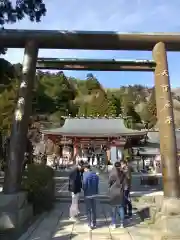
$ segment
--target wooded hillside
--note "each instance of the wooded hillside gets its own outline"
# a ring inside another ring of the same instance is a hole
[[[155,94],[154,88],[149,88],[140,85],[126,86],[122,86],[116,89],[105,89],[91,73],[87,75],[86,79],[81,80],[72,77],[67,78],[62,71],[54,74],[49,72],[45,72],[37,71],[36,84],[34,91],[32,113],[33,117],[40,118],[41,122],[46,126],[58,125],[63,122],[63,117],[70,115],[74,117],[77,116],[109,116],[116,117],[120,115],[124,117],[125,125],[130,128],[137,129],[144,128],[145,124],[150,128],[154,127],[157,123],[156,113]],[[13,66],[1,58],[0,65],[0,74],[1,78],[0,95],[0,109],[1,113],[0,118],[0,125],[2,130],[7,131],[10,129],[13,111],[17,97],[17,93],[21,72],[21,65],[17,64]],[[177,93],[173,93],[175,118],[177,127],[180,127],[180,98]]]

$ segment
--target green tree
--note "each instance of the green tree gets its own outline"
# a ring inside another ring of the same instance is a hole
[[[88,112],[89,104],[90,103],[84,102],[81,104],[80,105],[78,111],[78,116],[84,116],[82,115],[87,116],[88,116],[88,114],[89,110]]]
[[[149,89],[145,87],[135,86],[122,87],[119,89],[104,89],[98,81],[92,74],[88,75],[88,79],[82,81],[82,80],[70,77],[70,78],[67,77],[61,72],[54,74],[50,72],[44,72],[38,71],[36,78],[34,92],[32,117],[40,116],[40,123],[49,126],[59,126],[59,124],[64,122],[62,117],[69,114],[75,117],[75,114],[88,116],[93,115],[94,117],[107,115],[108,116],[112,115],[117,116],[123,111],[124,118],[126,116],[125,123],[128,128],[140,129],[144,127],[143,122],[149,121],[149,127],[155,124],[157,119],[156,114],[156,110],[155,93],[154,89]],[[20,81],[22,64],[9,65],[7,61],[3,60],[2,63],[9,67],[9,69],[6,73],[1,75],[1,82],[6,82],[0,85],[0,110],[1,114],[0,123],[3,130],[7,132],[12,122],[13,111],[16,100],[17,88],[12,84]],[[138,115],[135,109],[137,102],[135,98],[136,92],[143,93],[143,91],[152,93],[148,102],[146,99],[142,98],[140,102],[145,103],[145,107],[142,112]],[[48,119],[44,121],[41,117]],[[132,90],[135,91],[132,97]],[[2,79],[5,75],[7,79]],[[17,82],[15,79],[16,76]]]
[[[134,129],[136,128],[136,124],[139,123],[141,123],[141,119],[139,115],[135,110],[133,104],[127,104],[125,105],[124,106],[124,110],[123,114],[125,118],[124,121],[126,127],[129,128]]]
[[[139,115],[135,110],[133,106],[133,105],[130,104],[126,106],[125,111],[125,116],[130,117],[131,117],[134,123],[138,123],[141,122],[141,119]]]
[[[104,91],[100,89],[101,90],[94,90],[93,93],[93,97],[91,102],[90,103],[88,110],[88,115],[91,116],[89,115],[95,116],[99,115],[100,116],[108,115],[108,109],[109,105],[108,104],[108,100]]]
[[[43,74],[40,71],[39,76],[39,81],[37,91],[36,89],[35,101],[39,112],[47,112],[51,113],[58,112],[57,115],[61,116],[65,116],[69,114],[75,114],[75,109],[72,102],[76,95],[76,91],[74,87],[65,75],[61,72],[54,74],[47,73]]]
[[[110,114],[115,115],[113,116],[118,116],[122,113],[121,102],[120,98],[116,97],[115,94],[109,91],[107,91],[107,97],[109,104],[109,108],[110,108],[109,110]]]
[[[13,114],[15,107],[17,98],[18,88],[19,87],[18,84],[19,80],[15,79],[14,80],[5,90],[1,92],[0,97],[0,120],[1,132],[5,133],[3,134],[8,134],[10,131],[12,123],[13,118]]]
[[[21,20],[25,18],[26,17],[28,17],[30,21],[34,22],[38,22],[40,21],[42,16],[45,16],[46,12],[46,8],[44,3],[43,0],[18,0],[14,2],[15,1],[5,0],[1,0],[0,5],[0,24],[2,27],[2,29],[5,24],[11,23],[11,24]],[[3,48],[0,48],[0,53],[5,54],[7,49]]]
[[[150,98],[148,102],[148,111],[151,112],[154,117],[157,117],[156,100],[155,88],[152,88],[152,90]]]
[[[127,90],[129,92],[126,92],[126,93],[122,95],[122,106],[125,107],[130,105],[134,105],[136,102],[136,100],[133,95],[131,91]]]
[[[157,120],[157,114],[156,105],[155,92],[155,88],[153,88],[151,94],[149,101],[148,101],[143,109],[140,114],[141,118],[143,122],[148,123],[148,127],[150,128],[154,126],[156,124]]]
[[[2,25],[2,26],[7,23],[14,23],[17,21],[21,20],[27,16],[28,17],[30,21],[34,21],[38,22],[42,19],[40,18],[46,14],[46,9],[43,0],[18,0],[14,2],[15,1],[3,0],[2,0],[0,6],[0,25]]]
[[[15,78],[15,74],[16,72],[13,65],[9,62],[6,60],[2,58],[0,58],[0,82],[1,88],[4,87],[5,87],[11,83],[11,80]]]
[[[85,83],[85,86],[88,92],[88,94],[91,94],[94,90],[98,90],[101,89],[101,86],[97,79],[92,75],[94,74],[88,74],[87,77],[87,79]]]
[[[117,115],[117,109],[114,101],[112,100],[114,100],[112,97],[111,99],[107,99],[108,103],[108,110],[107,115],[110,116],[116,117]]]
[[[47,112],[51,114],[52,113],[56,111],[56,107],[53,100],[51,96],[50,96],[45,93],[46,91],[46,86],[44,85],[43,84],[41,80],[39,81],[37,81],[36,84],[34,91],[32,105],[33,113],[36,114],[46,114]]]

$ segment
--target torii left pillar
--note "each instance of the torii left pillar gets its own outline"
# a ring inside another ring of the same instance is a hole
[[[14,115],[13,123],[12,127],[9,150],[7,162],[8,163],[7,170],[5,174],[5,178],[3,192],[6,194],[14,194],[19,192],[21,188],[22,173],[23,165],[24,155],[26,148],[28,127],[29,123],[29,118],[31,113],[32,101],[32,97],[35,77],[36,69],[36,65],[38,53],[38,48],[36,42],[32,40],[28,40],[26,44],[25,49],[23,63],[22,72],[22,76],[19,91],[19,95]]]

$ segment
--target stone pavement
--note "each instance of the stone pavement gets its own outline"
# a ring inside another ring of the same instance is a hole
[[[138,215],[135,211],[131,220],[126,220],[124,229],[116,228],[118,229],[112,230],[109,228],[110,222],[110,206],[107,204],[103,204],[97,201],[97,228],[89,232],[87,230],[85,226],[86,221],[85,212],[85,208],[83,203],[80,204],[80,208],[81,214],[78,222],[73,222],[69,220],[69,211],[70,203],[57,203],[54,209],[50,213],[46,214],[42,217],[41,221],[35,222],[28,230],[19,240],[66,240],[70,239],[79,240],[93,240],[97,239],[116,240],[149,240],[153,239],[153,235],[152,230],[149,229],[147,225],[142,224]]]
[[[85,207],[83,202],[80,203],[80,207],[81,215],[78,222],[73,222],[69,220],[69,211],[71,199],[70,195],[67,189],[68,185],[66,180],[61,187],[56,186],[56,192],[58,192],[59,197],[59,201],[56,202],[55,207],[51,212],[43,214],[40,219],[37,220],[19,240],[66,240],[70,239],[79,240],[93,240],[97,239],[116,240],[149,240],[153,239],[152,231],[141,220],[138,214],[135,209],[133,214],[133,218],[130,220],[126,220],[124,229],[116,228],[118,229],[112,230],[109,228],[110,222],[110,216],[111,210],[109,205],[107,202],[103,201],[101,197],[98,198],[97,203],[97,229],[95,229],[90,232],[89,233],[85,227],[86,220],[85,213]],[[107,180],[100,176],[100,196],[108,198]],[[83,199],[83,196],[80,197]]]

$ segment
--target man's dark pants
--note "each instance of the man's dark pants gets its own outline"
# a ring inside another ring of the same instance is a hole
[[[88,226],[93,226],[91,225],[95,226],[96,224],[96,199],[94,198],[86,198],[85,196],[85,200],[86,212],[87,216]]]
[[[125,205],[124,209],[125,215],[129,214],[127,215],[132,216],[132,204],[130,198],[130,193],[129,189],[128,189],[124,191],[125,201]]]

